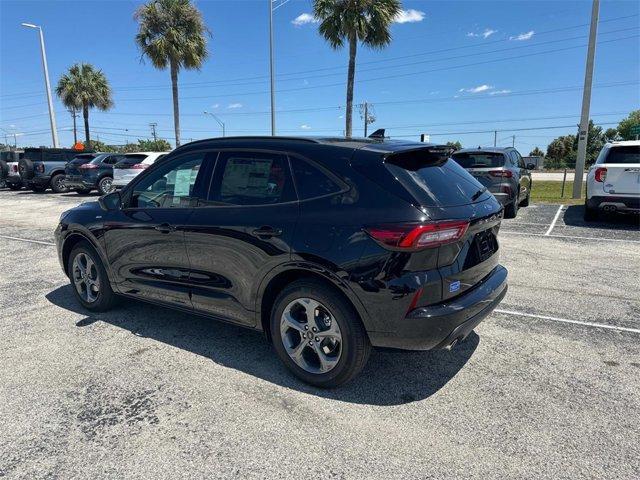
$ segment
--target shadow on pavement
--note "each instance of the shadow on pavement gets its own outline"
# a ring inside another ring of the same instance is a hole
[[[562,218],[566,226],[576,226],[595,229],[610,229],[636,231],[640,230],[640,216],[636,214],[600,214],[598,220],[588,222],[583,219],[584,211],[584,205],[572,205],[567,207]]]
[[[280,361],[262,333],[195,315],[191,315],[127,299],[117,308],[110,312],[91,315],[77,322],[76,327],[85,327],[100,321],[129,331],[137,336],[150,338],[212,360],[221,365],[238,370],[275,384],[313,395],[353,403],[386,406],[403,404],[428,398],[439,390],[460,371],[475,351],[479,343],[479,336],[473,331],[466,340],[450,351],[412,352],[385,350],[373,350],[367,365],[357,378],[340,388],[329,390],[315,388],[296,379]],[[45,297],[52,303],[67,310],[86,315],[87,311],[77,303],[70,284],[49,292]]]

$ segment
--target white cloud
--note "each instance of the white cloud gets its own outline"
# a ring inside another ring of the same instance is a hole
[[[535,32],[532,29],[531,31],[524,33],[522,33],[516,36],[511,36],[510,35],[509,40],[518,41],[523,41],[531,39],[534,35]]]
[[[227,106],[227,109],[236,109],[244,107],[242,103],[232,103]]]
[[[412,23],[421,22],[425,17],[425,12],[413,9],[409,9],[407,10],[401,10],[394,19],[394,22],[399,24],[408,23]]]
[[[478,34],[473,32],[469,32],[465,35],[468,37],[475,38],[473,37],[477,37],[480,35]]]
[[[459,90],[459,92],[478,93],[484,92],[492,89],[495,87],[488,85],[484,84],[479,86],[467,88],[463,88]]]
[[[213,109],[215,109],[219,108],[220,105],[218,103],[211,105],[212,110]]]
[[[498,95],[511,93],[511,90],[505,89],[501,89],[503,90],[498,90],[490,92],[489,95]]]
[[[494,29],[486,28],[482,34],[483,38],[487,38],[495,33],[497,33],[497,30],[492,30]]]
[[[310,126],[306,124],[302,124],[300,127],[301,129],[306,130],[310,130],[311,128]]]
[[[300,26],[312,23],[318,23],[318,19],[315,18],[312,14],[308,13],[302,13],[293,20],[290,22],[294,25],[299,27]]]

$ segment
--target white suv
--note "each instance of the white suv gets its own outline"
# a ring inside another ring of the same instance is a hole
[[[640,212],[640,141],[623,141],[608,143],[604,146],[595,163],[590,169],[587,175],[587,184],[584,219],[588,221],[596,219],[600,211],[609,213],[620,212]]]
[[[152,165],[156,161],[168,154],[170,152],[138,152],[136,153],[126,154],[124,159],[115,164],[113,168],[113,187],[118,188],[118,189],[124,187],[140,173],[145,169]]]

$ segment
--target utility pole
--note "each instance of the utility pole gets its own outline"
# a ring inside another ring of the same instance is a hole
[[[271,135],[275,137],[275,102],[274,79],[274,56],[273,49],[274,51],[273,42],[273,5],[272,0],[268,0],[269,4],[269,43],[270,65],[270,92],[271,114]]]
[[[72,108],[68,110],[71,115],[73,119],[73,128],[74,146],[77,142],[77,133],[76,120],[77,114],[74,108]]]
[[[59,145],[56,122],[52,99],[49,77],[44,40],[42,28],[36,25],[27,23],[22,23],[22,26],[39,30],[40,45],[41,47],[41,54],[44,73],[46,91],[48,103],[51,130],[53,147],[58,149]]]
[[[512,147],[515,147],[515,135],[513,135],[512,138]]]
[[[584,167],[585,165],[588,136],[589,116],[593,75],[596,42],[598,18],[599,18],[599,0],[593,0],[591,17],[591,21],[587,55],[584,86],[583,93],[581,117],[578,139],[578,147],[573,186],[573,199],[581,199]]]
[[[497,130],[494,130],[494,147],[498,146],[497,145]]]
[[[152,131],[152,135],[154,139],[154,142],[157,142],[157,138],[156,129],[157,123],[155,122],[153,122],[148,125],[151,127]]]
[[[365,139],[367,137],[368,117],[368,104],[365,100],[364,105],[364,135]]]

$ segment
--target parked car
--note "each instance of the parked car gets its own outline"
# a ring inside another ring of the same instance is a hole
[[[125,158],[116,163],[113,167],[113,187],[117,189],[124,187],[139,174],[144,170],[150,166],[156,161],[162,158],[170,152],[138,152],[136,153],[125,154]]]
[[[5,186],[13,190],[20,190],[22,187],[22,181],[18,172],[18,162],[24,155],[24,151],[12,151],[10,152],[2,152],[2,160],[0,160],[0,182],[3,182]]]
[[[23,185],[37,192],[42,192],[49,188],[58,193],[69,191],[65,185],[65,168],[66,164],[77,156],[93,153],[89,151],[81,152],[71,149],[35,148],[26,148],[24,152],[24,157],[18,162],[18,169]]]
[[[497,236],[503,208],[484,187],[448,156],[448,147],[388,140],[313,138],[238,137],[197,141],[178,148],[120,190],[62,213],[55,235],[59,259],[80,304],[92,312],[111,308],[116,295],[139,299],[265,331],[285,365],[302,380],[321,387],[338,386],[355,376],[365,365],[372,345],[412,350],[447,349],[464,339],[499,303],[507,291],[507,270],[499,264]]]
[[[586,221],[596,220],[600,212],[613,213],[617,212],[626,213],[640,213],[640,141],[622,141],[605,144],[594,164],[588,171],[586,185],[586,194],[584,216]]]
[[[525,165],[523,158],[515,148],[497,148],[463,149],[455,152],[451,157],[464,168],[489,190],[505,208],[504,217],[509,218],[515,218],[520,206],[529,206],[532,183],[531,172],[536,167],[532,163]]]
[[[125,154],[105,153],[97,154],[87,162],[77,165],[74,160],[68,164],[65,170],[65,184],[69,189],[74,190],[81,194],[87,194],[94,190],[98,190],[100,195],[104,195],[113,191],[113,166],[119,161],[125,158]]]

